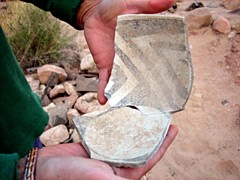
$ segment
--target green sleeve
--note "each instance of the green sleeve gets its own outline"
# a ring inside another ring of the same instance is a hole
[[[79,28],[76,24],[76,14],[79,8],[81,3],[84,0],[23,0],[23,1],[31,3],[42,9],[46,11],[50,11],[52,14],[53,15],[61,20],[62,20],[68,23],[77,29],[79,29]]]
[[[35,139],[42,133],[48,121],[48,116],[42,108],[39,97],[34,94],[31,89],[22,71],[19,66],[3,32],[0,27],[0,144],[0,153],[7,154],[17,153],[20,157],[24,157],[32,147]]]
[[[18,163],[19,156],[15,153],[13,154],[0,154],[0,174],[1,180],[9,180],[18,179],[17,167]]]

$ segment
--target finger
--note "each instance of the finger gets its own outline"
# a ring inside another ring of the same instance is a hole
[[[126,5],[129,12],[130,13],[150,13],[148,14],[154,13],[158,13],[164,11],[168,9],[172,6],[175,1],[176,0],[133,0],[126,0]]]
[[[113,167],[114,172],[119,176],[131,179],[138,179],[151,170],[151,169],[163,156],[168,148],[175,138],[178,132],[178,130],[176,126],[172,125],[170,125],[168,132],[165,138],[163,143],[156,154],[155,154],[151,160],[147,162],[147,164],[142,167],[138,168],[119,168]]]
[[[104,95],[104,90],[106,86],[110,76],[114,57],[114,30],[107,30],[103,24],[99,23],[98,22],[98,27],[97,29],[91,28],[85,30],[85,36],[89,46],[91,52],[93,56],[94,60],[96,64],[99,69],[99,74],[98,95],[98,100],[100,104],[104,104],[107,102],[107,98]]]
[[[108,69],[100,69],[99,72],[99,77],[98,92],[98,100],[100,104],[105,104],[107,101],[107,99],[104,94],[104,90],[108,82],[110,75],[110,70]]]
[[[149,3],[149,5],[154,12],[155,13],[161,12],[166,10],[168,9],[174,4],[175,0],[150,0]]]

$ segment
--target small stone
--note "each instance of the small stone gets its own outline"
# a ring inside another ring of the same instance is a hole
[[[228,38],[231,39],[236,36],[237,33],[234,31],[233,31],[228,34]]]
[[[65,125],[69,122],[67,120],[62,118],[57,115],[56,118],[55,118],[53,123],[52,126],[53,127],[60,125],[60,124]]]
[[[76,80],[72,80],[70,81],[66,81],[69,83],[74,86],[76,86],[77,83]]]
[[[227,34],[231,32],[231,26],[229,21],[225,18],[221,16],[219,16],[215,21],[214,19],[213,25],[213,29],[221,33]]]
[[[227,8],[227,9],[234,10],[240,9],[240,1],[238,0],[223,0],[223,6]]]
[[[66,104],[67,104],[69,108],[72,108],[73,107],[75,103],[78,98],[78,94],[74,94],[70,95],[70,96],[66,98],[65,103]]]
[[[50,111],[48,110],[56,106],[54,103],[50,103],[50,104],[44,107],[43,108],[45,112],[46,112]]]
[[[213,20],[213,19],[212,15],[208,8],[199,8],[194,10],[190,12],[189,12],[185,18],[189,31],[190,30],[201,29],[199,28],[210,26]]]
[[[85,74],[82,74],[78,76],[76,81],[77,83],[76,90],[78,91],[97,92],[98,86],[98,81],[99,81],[97,77],[98,76],[94,76]]]
[[[65,96],[62,96],[64,97],[58,97],[52,100],[53,103],[57,105],[57,104],[61,104],[65,102],[65,100],[69,97]]]
[[[221,103],[222,105],[226,105],[230,102],[226,99],[224,100],[222,100]]]
[[[55,122],[55,120],[57,117],[57,116],[63,119],[67,119],[66,115],[67,115],[68,108],[68,104],[59,104],[54,107],[48,109],[49,120],[49,124],[51,127],[54,126]]]
[[[70,61],[61,61],[61,65],[63,66],[65,71],[66,71],[67,75],[67,79],[70,80],[74,80],[76,79],[78,74],[79,74],[79,70],[71,65],[69,62]]]
[[[86,57],[81,60],[80,69],[84,71],[87,71],[89,73],[93,73],[98,74],[99,72],[98,67],[97,69],[96,63],[95,63],[92,55],[90,54],[89,53]]]
[[[52,128],[51,128],[43,133],[40,137],[41,142],[46,146],[49,146],[59,144],[65,141],[69,138],[69,134],[67,129],[65,125],[59,125],[57,126],[56,126]]]
[[[71,136],[73,143],[77,143],[81,142],[81,140],[78,133],[76,129],[74,129],[71,135]]]
[[[69,131],[69,135],[71,135],[73,133],[74,129],[72,128],[71,128],[67,131]]]
[[[207,4],[206,6],[210,8],[217,8],[221,6],[221,2],[219,1],[209,1],[204,3],[208,3]]]
[[[78,110],[81,114],[83,114],[95,111],[101,108],[101,106],[98,101],[97,98],[97,93],[86,93],[86,94],[78,98],[74,106],[74,108]]]
[[[201,2],[195,2],[193,3],[185,10],[190,11],[191,11],[195,9],[204,7],[203,3]]]
[[[42,101],[41,102],[43,107],[44,107],[50,104],[51,102],[47,95],[44,95]]]
[[[46,87],[44,84],[41,84],[40,86],[40,90],[44,91]]]
[[[40,88],[39,88],[40,90],[39,91],[41,91],[41,96],[43,93],[45,93],[45,95],[48,95],[50,91],[53,89],[50,87],[47,88],[47,90],[46,90],[46,86],[42,84],[40,85]],[[46,92],[45,92],[46,91]]]
[[[77,92],[75,88],[71,83],[67,82],[65,82],[64,85],[65,90],[68,95],[77,94]]]
[[[75,109],[69,109],[67,113],[67,118],[68,120],[70,125],[74,125],[73,120],[74,117],[76,117],[80,116],[79,112]]]
[[[45,65],[43,66],[38,68],[37,71],[38,76],[40,81],[42,84],[46,84],[51,76],[52,76],[53,73],[56,73],[58,76],[58,81],[61,82],[65,81],[67,77],[67,74],[63,68],[53,65]]]
[[[65,92],[65,88],[64,88],[63,84],[58,84],[60,85],[56,85],[51,91],[50,90],[49,97],[52,98],[56,96]]]
[[[26,78],[32,90],[32,91],[36,92],[35,91],[39,90],[40,82],[39,80],[34,78],[35,77],[30,76],[26,76]]]

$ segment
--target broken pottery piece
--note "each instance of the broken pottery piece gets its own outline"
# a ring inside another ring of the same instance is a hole
[[[169,126],[171,114],[169,113],[163,113],[156,109],[142,107],[138,109],[134,109],[130,107],[123,107],[119,108],[113,108],[107,112],[101,113],[97,116],[85,115],[74,121],[79,132],[83,144],[91,158],[101,160],[116,166],[139,166],[145,164],[159,148],[167,132]]]
[[[128,105],[139,106],[149,106],[159,109],[163,112],[175,112],[183,109],[189,95],[192,85],[192,66],[185,25],[182,17],[155,15],[128,15],[128,16],[119,16],[116,32],[115,43],[115,51],[116,51],[112,73],[108,84],[105,90],[105,94],[107,97],[111,106],[124,106]]]
[[[74,118],[74,122],[84,146],[91,158],[103,161],[116,166],[134,167],[144,165],[154,155],[162,143],[169,128],[171,113],[182,110],[185,105],[191,90],[193,78],[191,59],[188,44],[186,28],[182,17],[178,17],[157,15],[124,15],[118,17],[115,40],[115,56],[113,68],[109,82],[105,90],[105,94],[111,107],[109,111],[97,112]]]

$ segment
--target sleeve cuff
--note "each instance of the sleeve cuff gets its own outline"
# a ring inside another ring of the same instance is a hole
[[[68,23],[72,26],[77,29],[81,29],[80,28],[77,24],[77,12],[83,0],[23,0],[23,1],[31,3],[42,9],[42,10],[49,11],[53,14],[52,15],[58,18],[63,21],[67,22]]]
[[[52,0],[50,4],[50,10],[53,15],[58,18],[68,23],[72,26],[77,29],[81,29],[80,28],[77,24],[77,12],[80,7],[81,3],[81,0],[61,0],[55,1],[57,0]]]

